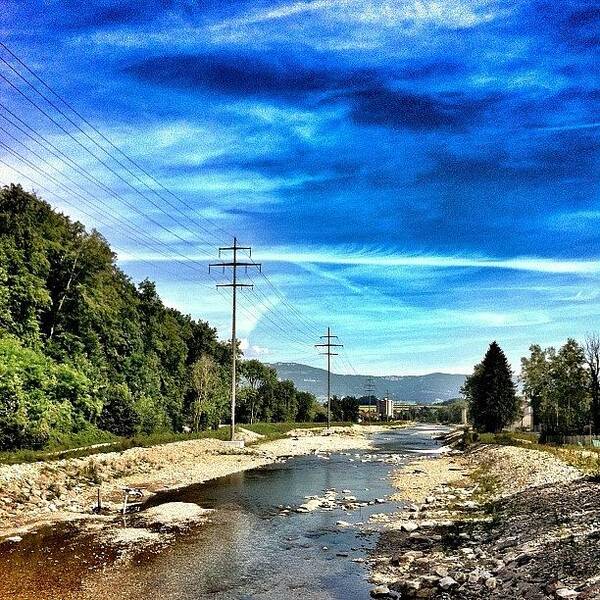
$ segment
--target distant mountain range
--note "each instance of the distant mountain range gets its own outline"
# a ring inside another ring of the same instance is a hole
[[[414,403],[430,404],[458,397],[466,376],[456,374],[433,373],[419,376],[373,376],[373,383],[375,388],[374,395],[381,398],[388,392],[393,399]],[[274,363],[270,365],[277,371],[278,378],[292,380],[298,389],[310,392],[323,399],[326,395],[327,374],[326,370],[295,363]],[[345,375],[332,373],[331,380],[332,394],[358,396],[365,396],[365,382],[368,376],[362,375]]]

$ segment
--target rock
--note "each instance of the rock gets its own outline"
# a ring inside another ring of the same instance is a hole
[[[578,592],[572,589],[568,588],[560,588],[555,591],[556,598],[576,598],[579,594]]]
[[[485,580],[485,584],[486,588],[490,589],[495,589],[497,586],[498,580],[494,577],[490,577]]]
[[[416,523],[412,522],[403,522],[400,527],[403,531],[410,533],[416,531],[419,527]]]
[[[375,500],[376,504],[381,504],[386,503],[386,500],[382,498],[376,498]]]
[[[21,542],[23,538],[20,536],[17,535],[6,538],[6,542],[17,543]]]
[[[314,498],[296,508],[297,512],[310,512],[314,511],[320,507],[321,500],[317,498]]]
[[[473,584],[478,582],[480,578],[480,574],[476,571],[474,571],[468,574],[468,582]]]
[[[452,577],[446,576],[441,579],[438,583],[439,587],[444,590],[448,590],[454,587],[458,586],[458,582],[454,579]]]
[[[147,527],[158,527],[162,529],[185,529],[208,520],[208,515],[212,513],[213,509],[205,509],[194,503],[176,502],[169,502],[148,509],[139,514],[139,518]]]
[[[379,585],[381,586],[376,586],[375,588],[371,589],[370,593],[371,597],[376,598],[389,598],[390,596],[390,591],[388,587],[384,585]]]
[[[448,569],[444,566],[439,566],[434,569],[434,573],[440,577],[440,578],[447,577],[448,575]]]
[[[346,521],[340,520],[336,522],[336,525],[339,527],[351,527],[352,525],[352,524]]]
[[[434,496],[429,496],[425,498],[425,503],[427,504],[431,504],[435,503],[435,499],[436,500]]]

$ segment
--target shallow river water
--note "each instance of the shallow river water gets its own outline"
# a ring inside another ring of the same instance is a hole
[[[286,462],[232,475],[200,485],[156,496],[151,504],[173,501],[195,502],[205,507],[218,509],[212,523],[177,537],[176,541],[158,553],[140,553],[121,561],[114,549],[97,547],[93,536],[77,534],[68,525],[29,536],[9,550],[0,548],[0,598],[75,599],[151,598],[155,600],[186,600],[212,598],[277,600],[286,598],[351,600],[368,598],[370,587],[366,565],[351,559],[365,558],[377,539],[377,531],[365,532],[359,527],[340,527],[336,523],[341,520],[354,524],[368,521],[370,514],[397,511],[398,503],[377,504],[350,511],[334,510],[282,515],[279,506],[297,507],[310,495],[322,495],[327,489],[348,490],[361,501],[388,497],[392,492],[389,475],[399,465],[384,461],[401,454],[400,462],[410,461],[417,454],[435,453],[440,444],[432,438],[441,430],[420,426],[374,435],[375,450],[333,454],[326,458],[311,456],[295,458]]]

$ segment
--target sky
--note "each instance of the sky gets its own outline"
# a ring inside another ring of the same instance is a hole
[[[21,182],[62,211],[101,231],[116,249],[121,267],[136,281],[151,277],[167,304],[215,324],[222,339],[230,337],[230,291],[214,287],[228,277],[206,267],[235,234],[262,267],[265,278],[249,270],[255,289],[240,291],[239,333],[247,357],[323,366],[324,360],[312,346],[329,325],[345,346],[334,360],[334,371],[376,374],[469,373],[493,339],[505,350],[516,372],[530,344],[557,345],[600,328],[600,199],[598,194],[600,135],[600,3],[594,1],[444,0],[168,1],[76,2],[72,0],[4,0],[0,20],[0,40],[115,146],[109,147],[75,116],[3,48],[0,52],[0,102],[22,121],[0,109],[0,142],[0,182]],[[61,151],[53,155],[26,136],[23,122]],[[8,62],[54,102],[61,115],[7,66]],[[32,99],[62,126],[55,124],[26,98]],[[105,187],[82,176],[83,168]],[[41,164],[32,151],[48,160]]]

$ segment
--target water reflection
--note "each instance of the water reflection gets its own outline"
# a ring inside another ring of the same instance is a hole
[[[73,597],[96,600],[132,597],[150,597],[155,600],[187,600],[208,598],[278,600],[286,598],[353,600],[367,598],[370,587],[363,564],[352,560],[364,558],[368,549],[375,543],[377,534],[364,534],[359,527],[340,528],[335,523],[341,519],[353,524],[367,521],[371,513],[397,510],[397,504],[390,502],[345,512],[339,509],[283,516],[277,506],[282,505],[295,507],[305,502],[305,496],[322,495],[327,489],[348,490],[360,500],[372,500],[392,493],[387,475],[397,466],[381,461],[386,454],[399,453],[409,457],[422,450],[434,451],[439,444],[432,439],[432,431],[420,427],[375,436],[376,451],[334,455],[327,461],[314,456],[303,457],[260,469],[236,474],[202,485],[160,495],[152,500],[153,504],[169,501],[195,502],[203,506],[217,509],[212,523],[186,535],[158,554],[140,553],[127,563],[83,577],[81,587]],[[27,574],[33,566],[34,553],[20,566]],[[55,589],[55,598],[67,598]],[[0,568],[6,567],[0,556]]]

